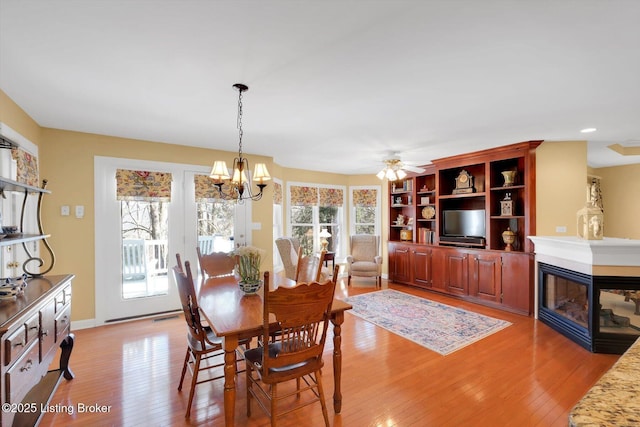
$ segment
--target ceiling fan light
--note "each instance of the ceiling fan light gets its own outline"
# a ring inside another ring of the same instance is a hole
[[[398,179],[396,174],[392,169],[388,169],[386,175],[386,176],[390,181],[394,181]]]
[[[386,168],[384,169],[379,172],[378,172],[376,176],[380,179],[384,179],[386,172]]]
[[[396,172],[398,179],[403,179],[408,175],[403,171],[405,170],[400,169]]]

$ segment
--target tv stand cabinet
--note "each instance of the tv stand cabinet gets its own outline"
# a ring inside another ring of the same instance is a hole
[[[501,309],[530,316],[533,310],[534,264],[533,244],[526,237],[535,234],[535,150],[543,141],[528,141],[501,147],[435,160],[429,165],[423,166],[425,173],[410,175],[403,180],[389,183],[389,279],[394,282],[419,287]],[[447,210],[485,210],[485,237],[466,242],[448,240],[446,236],[442,236],[443,214]],[[470,188],[460,189],[460,177],[464,175],[463,182],[472,182]],[[505,239],[511,231],[513,242],[508,246]],[[397,218],[401,215],[405,218],[403,224],[398,224]],[[400,233],[410,227],[411,233]]]

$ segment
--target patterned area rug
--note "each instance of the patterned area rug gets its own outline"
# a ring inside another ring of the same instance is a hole
[[[449,354],[509,326],[510,322],[482,315],[393,290],[379,291],[350,297],[345,300],[354,307],[348,312],[443,355]]]

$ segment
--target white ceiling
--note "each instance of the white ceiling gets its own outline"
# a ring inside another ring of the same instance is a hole
[[[413,164],[426,164],[432,159],[531,139],[589,141],[589,165],[595,167],[640,162],[640,156],[622,156],[606,148],[610,144],[640,145],[640,0],[523,0],[393,1],[319,0],[315,1],[93,0],[0,0],[0,88],[42,126],[178,144],[237,151],[237,93],[231,86],[239,81],[251,87],[244,95],[244,153],[269,155],[282,166],[351,174],[374,173],[383,167],[381,160],[396,152]],[[579,133],[586,126],[599,129],[594,134]]]

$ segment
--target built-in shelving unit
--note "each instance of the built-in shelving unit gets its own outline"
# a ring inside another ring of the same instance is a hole
[[[529,141],[496,148],[435,160],[429,165],[423,166],[424,173],[410,175],[400,182],[389,183],[390,202],[389,209],[389,275],[391,280],[461,296],[521,313],[530,314],[533,289],[533,246],[526,236],[535,235],[535,149],[543,141]],[[470,218],[473,210],[473,222],[485,222],[476,227],[474,235],[453,234],[445,228],[445,218],[451,218],[452,211],[464,218]],[[510,281],[510,277],[528,277],[530,283],[517,287]],[[406,221],[401,225],[395,221],[402,214]]]

